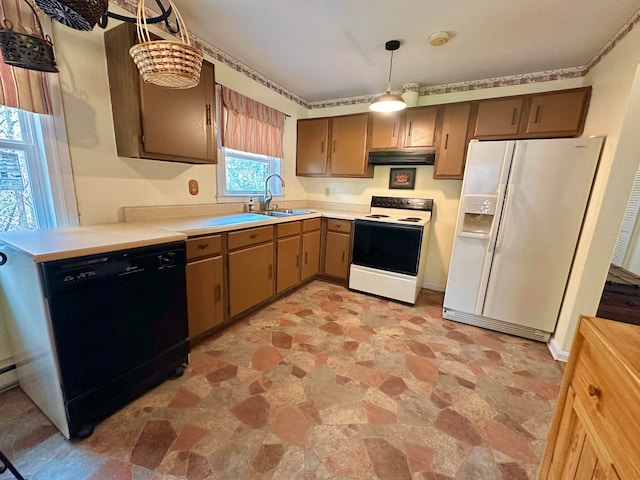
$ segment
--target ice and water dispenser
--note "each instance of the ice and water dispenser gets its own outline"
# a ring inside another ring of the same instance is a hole
[[[467,195],[462,198],[462,210],[463,215],[459,215],[457,228],[458,236],[464,236],[478,238],[489,238],[496,210],[497,196],[475,195]]]

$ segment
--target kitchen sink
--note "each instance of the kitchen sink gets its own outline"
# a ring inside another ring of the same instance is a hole
[[[307,210],[287,209],[277,209],[276,212],[283,213],[291,215],[301,215],[305,214],[314,213],[312,212]]]
[[[293,215],[301,215],[308,214],[313,212],[307,210],[287,209],[278,209],[274,210],[264,211],[259,211],[253,212],[257,214],[270,216],[277,217],[285,217]]]
[[[283,211],[270,210],[268,211],[259,211],[253,212],[260,215],[263,215],[275,217],[286,217],[292,215],[292,213],[283,212]]]

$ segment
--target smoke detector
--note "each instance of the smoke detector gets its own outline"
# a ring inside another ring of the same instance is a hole
[[[433,34],[429,37],[429,43],[433,46],[440,46],[444,45],[448,42],[450,38],[450,34],[448,32],[442,31],[441,32],[437,32]]]

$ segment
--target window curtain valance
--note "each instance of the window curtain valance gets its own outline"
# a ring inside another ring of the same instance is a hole
[[[283,158],[283,137],[285,114],[225,87],[221,87],[223,117],[222,126],[222,146],[236,150],[279,158]]]
[[[4,63],[0,51],[0,104],[10,107],[41,114],[50,114],[53,112],[47,76],[52,74],[17,67],[13,67]],[[13,24],[13,30],[22,31],[31,35],[40,35],[37,29],[35,19],[32,12],[23,0],[0,0],[0,20],[9,19]],[[47,18],[40,21],[45,29],[45,22],[51,21]]]

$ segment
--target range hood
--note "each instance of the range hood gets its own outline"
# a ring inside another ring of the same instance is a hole
[[[435,151],[431,150],[424,150],[422,151],[383,151],[369,152],[369,164],[376,165],[434,165],[435,159]]]

